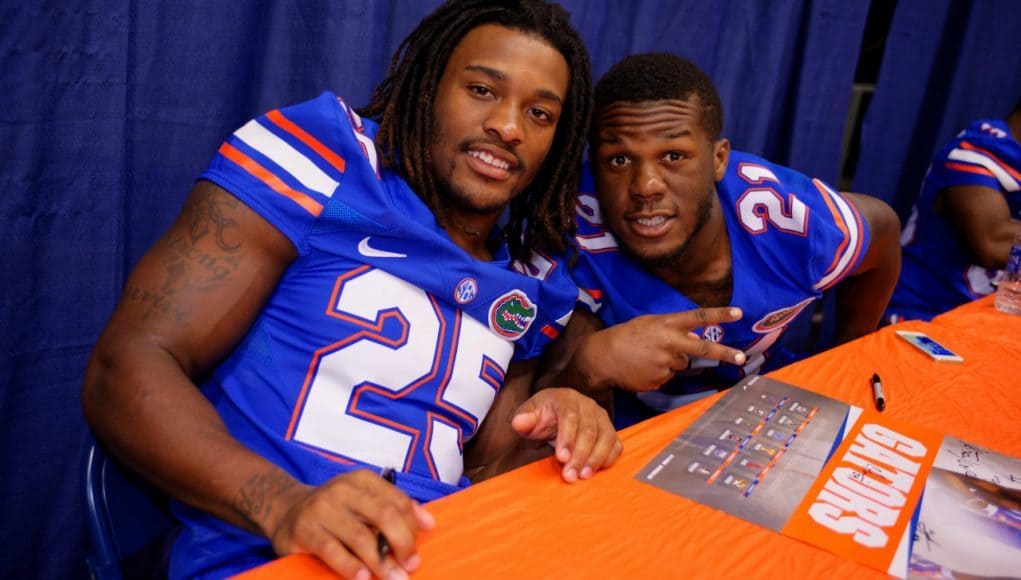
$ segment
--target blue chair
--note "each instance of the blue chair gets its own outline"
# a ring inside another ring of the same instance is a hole
[[[90,434],[86,442],[81,465],[83,496],[91,548],[86,558],[90,576],[97,580],[119,580],[138,577],[154,578],[165,576],[165,553],[175,522],[169,511],[166,497],[131,471],[108,456]]]

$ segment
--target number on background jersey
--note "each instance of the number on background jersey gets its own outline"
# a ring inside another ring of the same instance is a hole
[[[970,265],[965,272],[965,279],[969,290],[975,297],[985,296],[993,293],[996,289],[993,282],[998,283],[1003,276],[1003,271],[999,270],[983,268],[977,265]]]
[[[579,194],[576,204],[576,213],[585,221],[602,230],[598,235],[576,235],[576,240],[582,249],[594,253],[615,249],[618,245],[613,235],[607,230],[603,229],[603,222],[598,201],[592,194]]]
[[[779,182],[774,173],[768,167],[753,163],[741,163],[738,167],[738,174],[746,181],[751,184],[760,184],[766,181]]]
[[[744,351],[746,358],[746,362],[742,367],[742,377],[758,372],[766,361],[764,354],[767,349],[774,344],[787,329],[787,324],[762,335]],[[685,376],[694,376],[702,373],[707,369],[714,369],[721,366],[720,360],[692,357],[689,370],[678,374]]]
[[[759,337],[760,338],[744,351],[746,356],[746,362],[742,369],[745,375],[757,373],[766,361],[764,354],[768,348],[772,346],[787,329],[787,324],[769,332]]]
[[[533,251],[528,262],[522,262],[519,260],[515,260],[512,265],[515,270],[524,275],[545,281],[557,266],[556,261],[539,251]]]
[[[783,231],[803,236],[807,231],[809,208],[792,194],[788,195],[788,201],[786,205],[781,195],[770,187],[748,188],[738,200],[737,207],[740,220],[745,229],[756,234],[766,232],[766,221]],[[741,163],[737,171],[741,178],[751,184],[757,185],[767,182],[780,183],[774,173],[767,167],[753,163]]]
[[[802,236],[806,235],[809,208],[793,194],[789,195],[786,205],[780,194],[771,189],[748,189],[737,201],[738,213],[743,227],[750,232],[756,234],[766,232],[766,221],[782,231]]]
[[[302,399],[298,402],[291,439],[332,455],[373,465],[409,468],[416,453],[421,453],[434,477],[455,485],[463,472],[462,443],[473,434],[496,398],[514,345],[498,337],[471,316],[456,316],[450,322],[427,292],[380,270],[361,268],[339,278],[329,316],[358,325],[363,330],[319,350],[311,363]],[[401,399],[422,388],[436,388],[435,403],[450,415],[456,415],[472,424],[472,433],[462,433],[462,428],[445,416],[421,409],[422,405],[402,405],[400,414],[374,415],[360,407],[360,398],[369,396],[389,398],[398,406]],[[446,324],[457,325],[453,345],[443,345]],[[403,330],[398,336],[385,336],[383,330],[388,321]]]

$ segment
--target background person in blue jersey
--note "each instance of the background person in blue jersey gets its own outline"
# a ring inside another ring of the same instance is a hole
[[[176,498],[175,512],[184,525],[171,554],[171,577],[224,577],[282,554],[312,551],[343,576],[401,578],[419,565],[415,533],[433,526],[432,516],[412,500],[429,501],[483,478],[552,452],[567,482],[588,478],[617,459],[622,447],[603,408],[571,389],[549,389],[530,396],[536,356],[569,319],[579,291],[552,254],[563,249],[563,232],[569,230],[591,106],[591,82],[587,53],[563,10],[540,1],[463,0],[446,4],[426,18],[402,44],[390,72],[360,115],[331,92],[302,104],[275,110],[246,124],[226,140],[188,198],[175,224],[138,263],[90,361],[83,392],[83,408],[94,432],[113,452]],[[377,529],[389,539],[390,555],[377,555]],[[376,474],[384,466],[397,469],[395,488]],[[509,206],[509,224],[497,232],[497,219]]]
[[[903,267],[887,312],[890,323],[906,319],[927,319],[961,304],[991,293],[1006,264],[1015,235],[1021,228],[1021,100],[1005,120],[991,119],[975,121],[937,152],[929,167],[918,199],[902,232]]]
[[[827,289],[843,282],[837,291],[838,341],[845,341],[875,329],[894,285],[899,267],[897,216],[886,204],[869,196],[838,193],[824,183],[752,155],[731,150],[728,140],[721,138],[722,106],[712,82],[692,63],[674,55],[650,54],[628,57],[610,69],[597,85],[589,154],[593,180],[583,178],[577,214],[580,257],[572,274],[599,320],[579,309],[551,359],[569,360],[557,384],[573,384],[600,394],[615,386],[615,423],[620,427],[733,385],[744,375],[767,370],[785,362],[776,343],[791,321]],[[684,312],[697,307],[727,307],[733,311],[718,322]]]

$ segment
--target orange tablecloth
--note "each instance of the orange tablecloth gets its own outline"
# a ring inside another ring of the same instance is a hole
[[[438,526],[420,539],[421,568],[413,574],[415,579],[486,578],[534,578],[735,577],[828,577],[881,578],[885,574],[638,481],[633,476],[720,396],[715,396],[629,428],[621,433],[626,451],[617,465],[586,482],[564,484],[552,460],[537,462],[429,504]],[[927,323],[914,321],[887,328],[772,373],[771,377],[862,407],[872,407],[869,379],[874,371],[882,376],[887,399],[885,414],[1016,457],[1021,451],[1021,317],[995,312],[991,297],[961,307]],[[245,574],[247,579],[328,578],[333,575],[312,556],[288,556]],[[935,363],[896,336],[895,329],[921,330],[965,358],[963,363]]]

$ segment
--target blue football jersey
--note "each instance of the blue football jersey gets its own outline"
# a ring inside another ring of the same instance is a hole
[[[777,341],[795,317],[831,287],[853,272],[869,244],[869,233],[857,209],[827,184],[749,154],[732,150],[725,177],[716,185],[730,241],[733,266],[733,293],[730,305],[742,308],[744,315],[740,321],[696,329],[703,339],[740,349],[748,356],[745,366],[726,365],[714,360],[693,358],[689,370],[680,373],[658,390],[637,395],[647,405],[660,412],[692,399],[693,393],[730,387],[745,375],[760,372],[778,348]],[[615,238],[603,225],[591,174],[585,171],[576,211],[580,256],[572,272],[582,292],[581,299],[608,327],[647,314],[662,314],[693,309],[699,306],[619,251]]]
[[[971,124],[938,152],[929,167],[918,199],[902,231],[901,240],[903,261],[899,280],[887,311],[887,318],[893,322],[904,319],[928,320],[940,313],[993,292],[993,283],[1003,273],[999,270],[987,269],[974,263],[958,242],[951,223],[933,210],[936,196],[942,190],[952,186],[973,185],[985,186],[1001,192],[1007,201],[1012,219],[1021,219],[1021,144],[1012,135],[1006,123],[999,120],[980,120]]]
[[[528,264],[512,262],[505,246],[490,263],[476,260],[455,244],[437,223],[431,211],[397,174],[378,168],[373,139],[377,126],[359,116],[334,94],[326,93],[315,100],[269,113],[245,124],[228,138],[202,176],[232,193],[288,237],[298,254],[242,343],[218,366],[203,389],[236,438],[304,482],[317,485],[346,470],[364,466],[397,468],[396,485],[417,500],[428,501],[464,486],[462,448],[475,435],[500,390],[510,361],[535,357],[564,328],[579,294],[560,260],[536,252]],[[268,542],[183,505],[176,510],[187,527],[175,547],[172,570],[175,575],[222,574],[249,567],[274,555]]]

